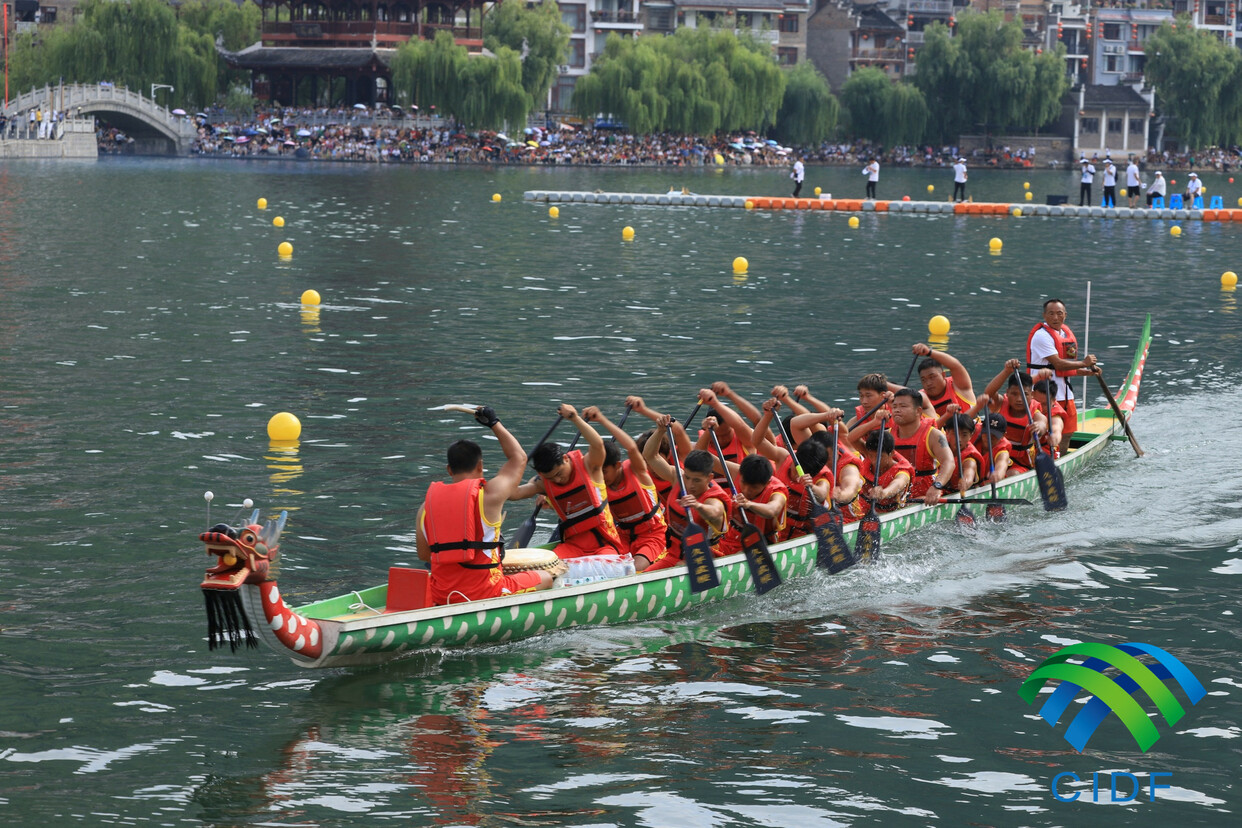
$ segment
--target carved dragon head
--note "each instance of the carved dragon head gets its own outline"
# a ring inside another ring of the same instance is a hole
[[[260,584],[274,577],[272,566],[279,557],[279,540],[287,515],[282,512],[281,516],[262,525],[258,523],[257,509],[246,524],[235,528],[221,522],[199,536],[206,546],[206,554],[216,556],[218,562],[206,570],[206,576],[200,587],[204,589],[234,590],[244,583]]]

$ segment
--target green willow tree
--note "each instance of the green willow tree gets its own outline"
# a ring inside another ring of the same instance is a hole
[[[571,28],[562,21],[560,8],[554,0],[543,0],[538,4],[528,7],[525,0],[504,0],[493,6],[484,19],[484,46],[497,55],[501,47],[507,47],[520,55],[525,45],[527,55],[521,62],[522,84],[536,109],[541,107],[558,73],[558,67],[567,60]]]
[[[1237,48],[1225,44],[1208,31],[1194,29],[1188,18],[1178,18],[1176,29],[1166,23],[1146,41],[1145,47],[1147,58],[1144,69],[1147,81],[1154,87],[1162,110],[1173,118],[1176,131],[1186,145],[1193,148],[1237,143],[1242,135],[1242,57]]]
[[[952,37],[947,27],[937,22],[926,29],[924,46],[919,52],[914,82],[928,104],[928,131],[932,142],[955,142],[960,134],[980,126],[986,132],[1023,128],[1038,129],[1056,118],[1069,83],[1064,71],[1064,47],[1059,45],[1056,51],[1038,55],[1022,48],[1022,25],[1017,21],[1006,22],[1001,12],[966,13],[959,17]]]
[[[433,105],[440,114],[454,117],[471,128],[498,129],[507,125],[524,126],[533,102],[523,86],[522,61],[518,52],[503,46],[498,47],[494,57],[469,56],[465,47],[456,44],[451,34],[441,29],[431,41],[414,39],[400,46],[391,65],[394,87],[398,100],[417,105],[426,112]]]
[[[608,37],[603,54],[594,63],[590,73],[578,81],[574,95],[574,107],[584,118],[606,113],[624,121],[630,131],[640,134],[664,131],[701,135],[745,129],[765,130],[775,124],[785,90],[786,76],[775,62],[768,47],[727,31],[681,28],[671,36]]]
[[[160,0],[132,0],[126,3],[104,0],[87,0],[76,23],[61,25],[41,36],[39,44],[29,37],[14,41],[10,70],[14,88],[23,89],[61,81],[89,83],[108,81],[145,93],[152,83],[172,84],[176,89],[170,96],[159,101],[187,107],[205,105],[215,100],[217,92],[217,58],[212,37],[179,24],[174,9]]]
[[[775,137],[785,143],[805,145],[817,144],[827,139],[835,130],[840,113],[840,103],[832,94],[826,80],[810,61],[805,61],[786,71],[787,80],[784,95],[773,132]]]

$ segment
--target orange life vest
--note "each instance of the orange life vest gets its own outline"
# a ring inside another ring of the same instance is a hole
[[[865,516],[867,511],[864,507],[871,498],[875,471],[865,456],[862,460],[862,471],[865,478],[860,497],[852,505],[859,520]],[[901,455],[894,452],[892,465],[880,475],[878,483],[881,489],[891,484],[898,474],[905,473],[913,482],[916,469]],[[876,508],[878,512],[889,512],[902,508],[906,503],[909,486],[894,497],[875,502]]]
[[[620,540],[602,485],[597,485],[589,476],[581,450],[573,450],[564,456],[569,459],[572,469],[570,477],[563,486],[545,478],[543,484],[549,501],[560,518],[562,538],[566,540],[580,534],[594,532],[601,545],[608,544],[620,549]]]
[[[960,446],[961,464],[964,465],[973,460],[976,466],[976,479],[975,486],[979,484],[989,471],[984,469],[984,459],[981,451],[969,442]],[[962,468],[959,465],[946,485],[946,489],[956,491],[960,488],[960,484]],[[953,456],[957,459],[956,451]]]
[[[1035,334],[1041,329],[1047,330],[1057,348],[1057,354],[1061,359],[1070,360],[1078,360],[1078,343],[1076,337],[1067,325],[1062,325],[1060,334],[1044,322],[1040,322],[1033,327],[1028,335],[1026,350],[1028,369],[1032,371],[1047,368],[1054,368],[1048,363],[1034,363],[1031,350],[1031,343]],[[1061,377],[1074,376],[1078,373],[1075,368],[1066,370],[1055,370],[1055,375]]]
[[[664,533],[667,528],[657,494],[642,486],[632,469],[631,460],[627,459],[622,462],[620,471],[622,486],[615,488],[609,488],[607,493],[609,508],[618,531],[626,534],[631,543],[639,536],[652,532]]]
[[[956,403],[963,413],[969,410],[973,405],[964,398],[956,388],[952,376],[944,375],[945,389],[941,396],[934,399],[929,399],[933,407],[938,415],[943,415],[949,404]]]
[[[484,540],[485,529],[482,517],[481,497],[485,482],[481,477],[448,484],[436,481],[431,484],[425,497],[423,530],[432,554],[432,568],[442,564],[454,564],[476,569],[489,569],[497,567],[503,555],[503,538]]]
[[[746,446],[742,443],[736,431],[732,431],[728,442],[721,442],[722,455],[716,455],[715,444],[710,445],[708,451],[717,456],[724,462],[731,462],[738,465],[750,452]],[[727,479],[723,474],[714,476],[717,482],[723,482]],[[706,434],[705,430],[700,430],[699,436]]]
[[[774,477],[779,478],[786,488],[786,529],[781,538],[804,536],[813,533],[810,518],[810,497],[805,486],[798,482],[792,457],[787,455],[775,472]],[[835,477],[826,465],[812,477],[813,482],[828,481],[829,492],[835,484]]]
[[[935,420],[925,417],[920,420],[917,430],[911,437],[905,438],[898,435],[896,422],[892,423],[895,452],[905,458],[913,468],[909,497],[916,498],[922,497],[930,487],[938,465],[936,459],[929,446],[930,432],[935,426]]]
[[[689,520],[686,509],[678,503],[680,489],[674,488],[665,504],[665,517],[667,524],[667,535],[669,552],[677,559],[681,559],[681,539],[687,527]],[[717,498],[725,506],[725,524],[727,528],[733,507],[731,497],[713,480],[706,491],[696,499],[701,503]],[[719,553],[720,541],[724,534],[723,530],[718,531],[714,526],[705,525],[714,555]]]
[[[786,485],[775,473],[769,480],[762,491],[752,502],[765,504],[771,502],[772,497],[777,494],[786,495],[786,508],[777,519],[762,516],[746,511],[746,515],[759,529],[768,543],[774,543],[783,536],[786,524],[786,517],[788,510],[788,490]],[[742,508],[733,509],[728,531],[721,542],[721,554],[731,554],[741,550],[741,527],[743,523]]]

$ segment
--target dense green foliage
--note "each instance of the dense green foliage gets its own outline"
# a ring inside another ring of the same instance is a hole
[[[259,13],[254,4],[237,5],[227,0],[188,0],[182,7],[182,19],[162,0],[131,0],[127,3],[87,0],[76,23],[65,23],[37,35],[24,35],[13,39],[10,58],[11,88],[21,90],[61,81],[91,83],[109,81],[146,94],[153,83],[171,84],[175,92],[162,91],[159,102],[195,108],[213,102],[228,80],[213,45],[218,32],[237,47],[258,39]]]
[[[433,105],[440,114],[455,117],[468,127],[497,129],[506,125],[523,126],[533,101],[523,85],[523,69],[519,52],[504,46],[497,46],[494,58],[469,56],[465,47],[455,44],[452,34],[440,30],[433,41],[413,39],[400,47],[392,64],[393,82],[399,103],[416,105],[427,112]]]
[[[807,60],[786,71],[786,82],[784,94],[773,131],[774,137],[786,143],[805,145],[817,144],[825,140],[833,133],[839,117],[840,106],[823,75]]]
[[[864,68],[853,73],[842,87],[841,101],[849,116],[849,130],[855,137],[862,138],[887,146],[919,143],[924,135],[928,119],[928,107],[919,89],[905,82],[893,82],[885,72],[877,68]]]
[[[1209,31],[1194,29],[1187,18],[1180,18],[1175,29],[1166,23],[1146,41],[1145,76],[1154,89],[1161,109],[1174,119],[1173,126],[1184,143],[1192,148],[1216,145],[1231,145],[1242,141],[1242,52],[1218,39]]]
[[[926,29],[924,47],[919,51],[914,82],[929,105],[928,137],[935,143],[954,142],[961,133],[980,127],[986,131],[1003,131],[1019,128],[1037,129],[1056,119],[1060,112],[1060,102],[1070,83],[1064,72],[1063,46],[1055,52],[1037,55],[1022,48],[1022,25],[1017,21],[1006,22],[999,10],[984,14],[966,13],[959,17],[953,37],[946,26],[937,22]]]
[[[504,0],[491,9],[484,19],[484,46],[495,54],[503,46],[521,54],[525,43],[527,54],[521,63],[522,84],[535,108],[541,108],[558,73],[558,66],[566,61],[571,30],[561,19],[561,11],[555,0],[545,0],[528,8],[525,0]]]
[[[680,28],[671,36],[644,36],[635,39],[609,35],[602,56],[594,63],[590,73],[578,81],[574,95],[574,107],[584,118],[606,113],[625,122],[631,131],[642,134],[663,131],[703,135],[744,129],[765,130],[775,123],[787,80],[766,47],[726,31]]]

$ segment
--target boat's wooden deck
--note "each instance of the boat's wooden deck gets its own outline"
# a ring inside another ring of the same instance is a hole
[[[1078,427],[1075,433],[1100,434],[1112,428],[1115,422],[1115,417],[1109,416],[1099,416],[1084,420],[1080,420]]]

